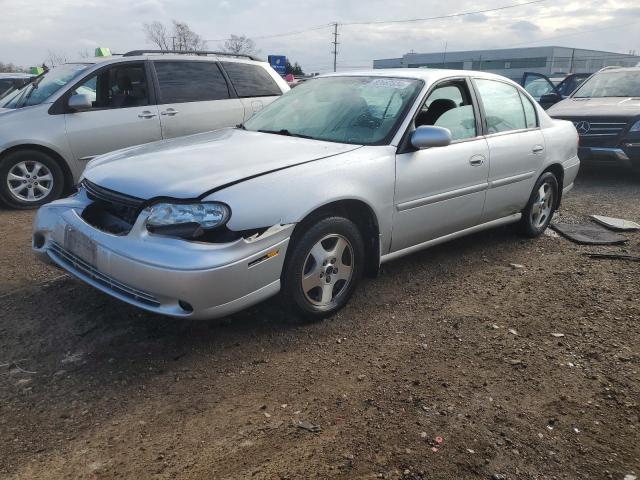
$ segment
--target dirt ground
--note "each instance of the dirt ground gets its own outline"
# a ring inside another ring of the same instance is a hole
[[[640,233],[631,234],[625,247],[582,247],[552,236],[523,241],[509,227],[475,235],[387,264],[380,278],[365,281],[346,310],[321,323],[299,324],[283,315],[273,300],[222,321],[189,322],[167,319],[136,310],[33,260],[30,248],[31,212],[0,211],[0,479],[307,479],[311,478],[504,479],[619,479],[640,477],[640,263],[586,258],[587,251],[624,251],[640,255]],[[565,200],[560,216],[573,221],[595,212],[640,221],[640,184],[623,171],[582,171],[576,189]],[[299,423],[321,428],[315,432],[300,428]]]

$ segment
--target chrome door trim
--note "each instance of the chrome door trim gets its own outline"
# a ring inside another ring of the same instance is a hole
[[[489,185],[487,182],[482,182],[484,183],[469,186],[458,189],[440,193],[426,197],[423,197],[398,204],[395,209],[398,211],[403,211],[451,199],[457,197],[479,192],[487,189]]]
[[[496,188],[526,180],[533,177],[536,172],[534,171],[524,173],[489,181],[489,188]]]
[[[380,264],[390,261],[426,248],[440,244],[448,241],[457,238],[483,230],[519,221],[522,217],[522,213],[517,213],[494,220],[481,224],[456,232],[434,239],[400,250],[383,255],[380,260]]]

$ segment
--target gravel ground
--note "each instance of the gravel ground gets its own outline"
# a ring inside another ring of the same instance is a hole
[[[191,479],[405,478],[410,479],[622,479],[640,475],[640,302],[640,263],[588,259],[584,251],[640,253],[640,233],[630,234],[624,247],[583,247],[550,235],[523,241],[508,227],[464,238],[386,265],[379,279],[365,281],[346,310],[323,322],[303,325],[285,317],[274,300],[219,322],[188,322],[165,319],[132,308],[33,260],[29,243],[32,212],[0,211],[3,247],[0,264],[0,479],[186,478]],[[622,171],[582,171],[576,189],[566,199],[560,216],[576,221],[594,213],[640,221],[640,185]]]

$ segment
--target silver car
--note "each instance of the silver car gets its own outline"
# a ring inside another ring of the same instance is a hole
[[[237,125],[288,90],[288,85],[267,63],[247,58],[213,52],[186,53],[147,51],[133,51],[120,56],[94,58],[53,68],[24,87],[0,100],[0,202],[12,208],[33,208],[56,199],[73,188],[87,163],[96,156],[126,147]]]
[[[40,208],[34,223],[33,250],[87,283],[119,299],[150,311],[177,317],[203,319],[228,315],[281,292],[286,306],[303,315],[320,318],[344,307],[363,274],[375,275],[382,263],[451,239],[496,226],[517,223],[524,236],[538,237],[547,227],[564,194],[571,189],[579,168],[576,131],[571,122],[552,120],[521,87],[505,78],[481,72],[420,69],[401,69],[328,75],[306,82],[263,109],[242,126],[123,150],[94,159],[85,171],[78,193]]]

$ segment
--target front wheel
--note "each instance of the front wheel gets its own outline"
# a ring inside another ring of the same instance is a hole
[[[282,275],[283,298],[287,305],[302,316],[313,319],[318,319],[333,314],[345,305],[354,291],[362,275],[364,260],[364,245],[361,234],[355,224],[345,217],[332,216],[319,220],[305,229],[292,243]]]
[[[59,198],[63,191],[64,176],[61,168],[55,160],[45,153],[37,150],[20,150],[7,154],[0,163],[0,199],[9,207],[20,209],[35,208]]]
[[[545,172],[540,177],[536,183],[527,205],[522,212],[522,217],[519,225],[521,233],[528,237],[533,238],[542,234],[548,226],[555,212],[559,191],[557,179],[553,173],[549,172]]]

